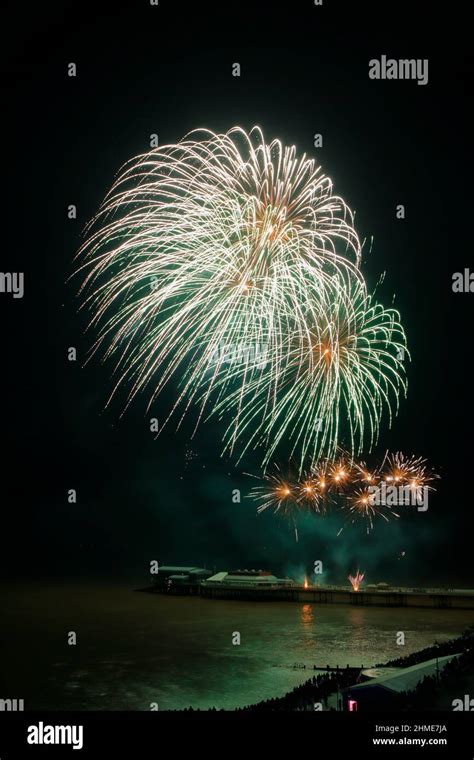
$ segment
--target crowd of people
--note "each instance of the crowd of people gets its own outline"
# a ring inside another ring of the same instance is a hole
[[[459,691],[458,696],[462,696],[462,681],[467,678],[474,678],[474,641],[471,637],[471,642],[464,642],[466,647],[459,657],[455,657],[443,666],[440,672],[423,678],[412,691],[401,693],[398,708],[409,710],[417,710],[432,709],[437,703],[440,709],[452,709],[449,695],[455,691]],[[456,640],[458,645],[455,653],[459,653],[459,640]]]
[[[384,663],[379,663],[374,667],[407,667],[435,658],[458,653],[464,650],[474,643],[474,631],[468,628],[461,636],[441,643],[436,643],[431,646],[408,655],[397,658]]]
[[[318,674],[281,697],[265,700],[255,704],[249,705],[241,709],[245,711],[275,711],[314,710],[323,708],[327,710],[327,700],[330,695],[336,693],[341,689],[349,686],[357,680],[358,674],[352,669],[341,669],[325,674]]]
[[[440,672],[423,678],[414,690],[400,693],[395,699],[394,708],[403,710],[432,709],[438,694],[452,685],[457,685],[467,673],[474,677],[474,629],[468,629],[460,637],[442,643],[438,643],[410,655],[379,664],[374,667],[408,667],[434,658],[454,654],[461,655],[448,662]],[[325,673],[320,673],[294,688],[281,697],[268,699],[236,709],[243,712],[280,711],[336,710],[336,704],[328,706],[328,698],[343,689],[359,682],[361,678],[361,669],[345,667]],[[194,711],[190,706],[187,711]]]

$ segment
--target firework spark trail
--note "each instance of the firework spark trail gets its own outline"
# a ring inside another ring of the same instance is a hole
[[[359,591],[360,587],[361,584],[364,578],[364,574],[357,570],[355,576],[349,575],[348,578],[352,586],[353,591]]]
[[[440,477],[431,471],[428,467],[425,459],[421,457],[409,457],[401,452],[391,453],[387,451],[381,467],[385,469],[384,479],[386,483],[391,483],[396,486],[406,486],[415,490],[425,487],[429,490],[434,490],[434,486],[430,485]]]
[[[384,519],[387,523],[391,518],[397,518],[401,515],[383,502],[375,503],[371,497],[372,495],[368,487],[357,488],[351,494],[342,508],[348,510],[350,521],[353,523],[361,519],[366,521],[367,534],[374,528],[374,519],[377,517]]]
[[[305,464],[334,453],[345,436],[352,453],[375,442],[384,409],[390,420],[400,392],[406,391],[400,348],[406,352],[406,341],[397,311],[379,306],[368,293],[360,269],[361,245],[353,224],[353,214],[314,161],[275,140],[267,144],[259,127],[248,133],[237,127],[221,135],[197,129],[177,145],[166,145],[136,158],[124,165],[100,209],[87,227],[78,271],[86,275],[80,291],[84,306],[93,312],[89,326],[98,332],[91,354],[115,359],[117,380],[107,403],[124,384],[128,387],[126,409],[138,393],[148,388],[149,407],[172,379],[177,386],[177,397],[164,423],[176,415],[179,423],[192,407],[197,407],[196,423],[212,414],[231,420],[224,435],[224,449],[241,457],[249,448],[264,447],[263,464],[265,468],[284,441],[288,441],[301,473]],[[265,367],[254,361],[229,362],[222,346],[265,347]]]
[[[244,401],[240,390],[226,395],[216,402],[212,413],[230,412],[236,405],[236,394],[240,392],[239,425],[230,424],[223,439],[231,451],[237,438],[243,438],[240,457],[252,446],[262,445],[265,451],[264,466],[269,464],[282,440],[287,440],[291,447],[289,454],[299,460],[301,470],[305,462],[316,462],[323,452],[333,457],[343,438],[349,438],[349,448],[353,454],[360,452],[367,441],[371,447],[376,443],[380,423],[384,410],[392,421],[392,400],[398,409],[398,393],[406,390],[400,351],[406,349],[405,337],[396,311],[373,303],[358,284],[348,294],[340,288],[332,291],[333,297],[323,302],[320,314],[303,340],[288,337],[283,351],[285,359],[269,369],[263,377],[252,377],[248,383]]]
[[[425,459],[418,457],[408,457],[400,452],[394,454],[386,453],[382,463],[370,468],[363,462],[354,461],[349,454],[342,452],[335,459],[323,458],[307,473],[300,478],[292,476],[285,477],[278,468],[258,479],[260,484],[252,489],[247,496],[257,503],[257,513],[270,509],[292,520],[294,525],[297,517],[304,512],[322,515],[333,509],[337,510],[351,522],[365,521],[368,533],[373,529],[375,519],[380,518],[386,521],[401,516],[385,498],[373,498],[383,494],[382,486],[388,484],[407,488],[413,497],[411,503],[417,503],[416,498],[421,489],[435,490],[432,483],[440,477],[429,469]],[[399,503],[406,506],[407,501],[403,499]]]

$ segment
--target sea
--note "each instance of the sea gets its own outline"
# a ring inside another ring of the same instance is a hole
[[[457,636],[474,623],[474,611],[423,609],[372,608],[280,602],[223,601],[193,597],[176,597],[138,592],[128,584],[66,583],[25,584],[1,587],[0,664],[0,698],[23,699],[27,710],[132,710],[233,709],[283,695],[327,666],[372,666]]]

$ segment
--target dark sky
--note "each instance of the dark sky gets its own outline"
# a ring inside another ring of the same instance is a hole
[[[5,451],[2,484],[1,558],[7,576],[146,578],[149,561],[217,566],[264,566],[280,572],[309,570],[317,558],[324,561],[328,580],[340,580],[359,563],[373,581],[473,583],[472,548],[474,513],[471,484],[473,411],[471,365],[474,294],[452,294],[452,273],[474,265],[472,250],[472,66],[467,35],[453,5],[441,17],[430,3],[373,4],[328,2],[316,8],[311,1],[286,3],[185,3],[163,0],[155,8],[141,2],[21,6],[6,28],[3,71],[3,218],[2,271],[25,272],[25,297],[20,301],[0,293],[2,362],[2,422]],[[205,426],[190,445],[198,455],[185,467],[187,429],[175,436],[171,429],[153,441],[140,401],[120,421],[121,399],[103,411],[112,385],[112,366],[94,361],[81,369],[90,342],[75,300],[77,282],[67,283],[83,226],[94,212],[123,162],[148,148],[149,133],[159,133],[160,142],[175,142],[196,126],[224,131],[237,124],[249,128],[258,123],[269,139],[276,137],[317,158],[355,214],[360,238],[375,236],[372,252],[364,256],[363,269],[370,286],[386,271],[381,297],[388,306],[395,292],[412,355],[408,396],[391,430],[383,426],[377,452],[393,449],[426,456],[442,478],[429,510],[365,534],[363,528],[347,529],[336,539],[337,526],[328,519],[301,526],[299,545],[286,523],[267,515],[257,518],[250,502],[231,503],[232,488],[248,491],[251,484],[241,470],[259,471],[257,458],[238,468],[220,456],[222,428],[216,423]],[[429,84],[421,87],[412,81],[373,81],[368,78],[368,61],[385,53],[394,58],[429,58]],[[78,220],[69,221],[65,212],[69,203],[77,204]],[[67,504],[67,488],[78,488],[78,504]],[[67,347],[77,346],[80,361],[67,362]],[[70,60],[79,66],[76,80],[65,76]],[[231,77],[232,62],[241,62],[242,77]],[[395,219],[395,206],[406,206],[406,220]],[[323,149],[313,148],[313,134],[323,134]]]

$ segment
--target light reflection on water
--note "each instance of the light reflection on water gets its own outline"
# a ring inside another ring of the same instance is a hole
[[[474,612],[415,609],[367,608],[338,605],[319,606],[312,604],[231,602],[194,598],[176,598],[136,593],[119,586],[70,586],[26,587],[3,590],[3,620],[0,635],[3,656],[2,689],[7,695],[25,699],[25,708],[76,709],[150,709],[150,703],[157,702],[160,710],[168,709],[221,707],[229,709],[283,694],[314,674],[313,667],[356,665],[371,666],[457,635],[474,622]],[[77,646],[67,646],[67,632],[76,630]],[[396,645],[396,633],[405,631],[405,647]],[[237,630],[241,636],[241,646],[232,645],[232,636]]]

